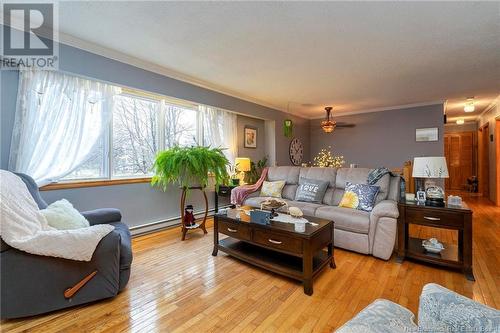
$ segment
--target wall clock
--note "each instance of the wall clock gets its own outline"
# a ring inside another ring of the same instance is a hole
[[[303,157],[303,147],[302,143],[298,138],[294,138],[291,142],[289,147],[289,151],[290,159],[293,165],[297,165],[295,166],[301,165]]]

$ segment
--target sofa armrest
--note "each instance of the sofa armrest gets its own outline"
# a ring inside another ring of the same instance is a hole
[[[121,235],[115,232],[111,232],[98,243],[90,262],[85,262],[45,256],[34,255],[12,248],[0,254],[0,296],[1,303],[0,310],[2,319],[11,318],[16,318],[35,315],[115,296],[119,290],[120,260],[120,249]],[[97,269],[97,275],[93,278],[70,299],[66,299],[63,294],[65,289],[74,286],[86,276]]]
[[[400,333],[417,332],[418,328],[414,322],[414,315],[407,309],[393,302],[387,300],[379,299],[376,300],[361,311],[353,318],[337,330],[334,332],[341,333],[357,333],[361,332],[366,333],[374,333],[383,332]]]
[[[81,212],[82,215],[89,221],[90,225],[105,224],[115,222],[120,222],[122,217],[120,210],[113,208],[103,208],[89,211]]]
[[[392,200],[384,200],[375,205],[375,206],[371,212],[370,217],[371,220],[375,220],[381,217],[389,217],[397,219],[399,216],[399,212],[397,204],[397,202]]]
[[[370,215],[369,240],[369,244],[372,254],[376,257],[387,260],[391,257],[394,247],[396,237],[397,225],[397,219],[399,213],[396,201],[390,200],[383,200],[374,207]]]
[[[434,283],[430,283],[424,286],[420,298],[418,318],[419,327],[424,332],[500,332],[500,311],[494,309],[479,303]]]

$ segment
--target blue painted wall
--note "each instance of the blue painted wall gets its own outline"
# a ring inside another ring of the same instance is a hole
[[[370,167],[374,168],[384,166],[390,168],[402,167],[404,162],[410,160],[417,156],[444,156],[444,145],[443,136],[444,132],[443,109],[443,104],[433,105],[351,115],[339,117],[334,117],[336,121],[356,125],[351,128],[340,128],[328,134],[316,129],[320,126],[320,120],[311,121],[311,135],[310,140],[311,156],[315,156],[321,149],[331,146],[336,155],[343,155],[346,161],[346,166],[352,163],[357,164],[362,167]],[[415,133],[416,128],[432,128],[438,128],[438,141],[432,142],[416,142]]]

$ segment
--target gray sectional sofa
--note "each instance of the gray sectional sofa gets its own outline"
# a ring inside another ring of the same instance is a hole
[[[299,207],[305,215],[335,220],[335,229],[334,242],[335,246],[365,254],[371,254],[376,257],[386,260],[390,258],[394,247],[396,236],[396,227],[398,214],[397,202],[399,195],[399,188],[400,178],[385,174],[375,185],[380,186],[380,191],[376,198],[374,209],[370,212],[347,208],[338,207],[343,195],[346,182],[357,183],[366,183],[368,175],[371,169],[363,168],[337,168],[301,167],[284,166],[269,168],[267,180],[272,181],[284,180],[286,183],[282,191],[282,198],[291,206]],[[300,177],[328,181],[329,185],[321,204],[294,201]],[[261,202],[267,199],[267,197],[259,197],[261,192],[257,191],[248,196],[242,204],[254,207],[260,207]]]

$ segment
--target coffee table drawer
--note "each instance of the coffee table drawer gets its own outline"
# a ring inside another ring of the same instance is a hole
[[[269,247],[273,248],[278,249],[292,253],[301,254],[302,252],[302,242],[300,239],[289,237],[276,233],[258,230],[254,230],[253,238],[253,242],[259,244]]]
[[[219,232],[229,236],[243,240],[251,240],[251,232],[248,226],[235,223],[231,223],[226,221],[223,221],[219,220],[218,226],[218,230]]]

